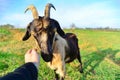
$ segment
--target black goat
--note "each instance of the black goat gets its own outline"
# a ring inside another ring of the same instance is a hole
[[[59,23],[55,20],[50,18],[50,9],[52,6],[55,10],[55,7],[51,4],[47,4],[45,10],[45,15],[44,17],[38,16],[38,13],[35,7],[32,5],[27,8],[25,12],[28,10],[31,10],[34,18],[34,20],[28,24],[30,25],[27,26],[27,30],[25,36],[23,37],[23,41],[27,40],[31,35],[32,34],[37,41],[38,44],[41,50],[41,55],[43,59],[49,66],[49,67],[55,71],[55,78],[58,80],[59,78],[58,79],[58,74],[60,75],[60,79],[63,80],[64,80],[65,74],[65,63],[70,62],[74,60],[76,57],[79,60],[80,64],[80,72],[83,72],[82,68],[82,64],[79,50],[78,44],[78,40],[75,34],[71,33],[64,34],[64,33],[60,27]],[[66,38],[62,38],[65,36],[66,36]]]

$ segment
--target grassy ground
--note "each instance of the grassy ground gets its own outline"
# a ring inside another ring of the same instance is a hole
[[[84,72],[83,74],[79,73],[79,64],[77,60],[73,60],[75,61],[69,64],[66,64],[66,80],[119,80],[120,78],[120,37],[120,32],[116,31],[109,31],[91,30],[65,30],[65,32],[72,32],[76,34],[78,36],[79,40],[79,44],[81,51],[82,60],[83,64]],[[23,42],[22,40],[25,30],[21,29],[14,29],[0,28],[0,76],[2,76],[12,71],[16,68],[23,64],[24,64],[24,54],[28,49],[33,48],[36,46],[34,38],[32,37],[27,41]],[[47,67],[46,63],[41,59],[40,58],[39,80],[53,80],[54,76],[54,71],[53,71]]]

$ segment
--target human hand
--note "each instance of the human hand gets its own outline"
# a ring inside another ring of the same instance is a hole
[[[37,50],[33,49],[31,49],[27,51],[25,55],[25,63],[32,62],[37,68],[37,70],[40,62],[40,57],[38,53],[37,54]]]

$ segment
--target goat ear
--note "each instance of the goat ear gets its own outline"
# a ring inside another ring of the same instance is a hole
[[[29,38],[31,35],[31,33],[27,30],[22,40],[25,41],[28,39],[29,39]]]
[[[23,38],[21,39],[24,41],[28,39],[29,39],[30,35],[31,37],[31,32],[30,27],[31,23],[29,23],[27,27],[27,30]]]

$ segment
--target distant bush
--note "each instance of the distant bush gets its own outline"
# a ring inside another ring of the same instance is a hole
[[[102,28],[104,27],[100,27],[92,28],[88,27],[84,29],[91,30],[99,30],[112,31],[120,31],[120,28],[114,28],[106,27]]]
[[[0,27],[5,28],[11,28],[9,29],[14,28],[16,28],[12,25],[10,24],[6,24],[4,25],[0,25]]]
[[[88,30],[98,30],[111,31],[120,31],[120,28],[111,28],[110,26],[102,27],[104,26],[97,27],[99,26],[93,27],[87,27],[83,26],[79,27],[77,26],[73,23],[68,27],[70,28],[63,28],[66,29],[73,29],[71,30],[75,29]]]

